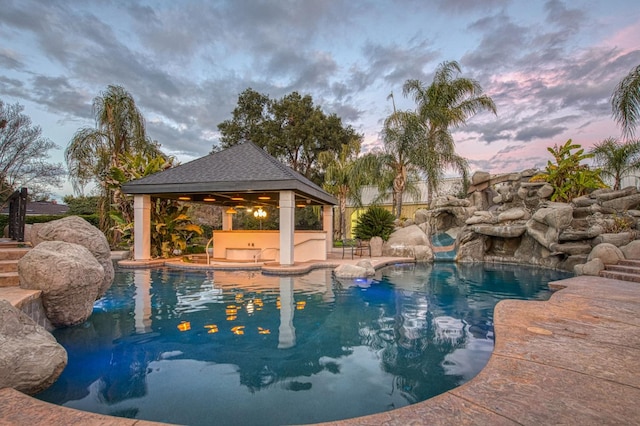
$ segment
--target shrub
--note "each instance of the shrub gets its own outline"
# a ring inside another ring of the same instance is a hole
[[[588,165],[580,163],[585,160],[591,159],[594,154],[586,154],[579,144],[573,144],[570,138],[564,145],[560,146],[548,147],[547,149],[553,156],[555,160],[555,164],[549,161],[544,171],[532,177],[530,181],[547,182],[553,187],[554,191],[550,201],[569,202],[575,198],[586,194],[596,189],[606,187],[600,177],[600,169],[590,169]]]
[[[368,240],[375,236],[380,237],[385,241],[387,241],[394,229],[394,223],[395,217],[391,212],[381,207],[376,206],[372,206],[359,218],[354,230],[355,237],[359,239]]]

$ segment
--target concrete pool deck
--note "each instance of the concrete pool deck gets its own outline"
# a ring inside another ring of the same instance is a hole
[[[363,417],[328,423],[332,425],[399,425],[422,424],[444,425],[477,424],[481,425],[598,424],[640,424],[640,291],[640,284],[604,278],[581,276],[551,283],[553,289],[561,289],[552,295],[548,302],[504,300],[496,306],[494,315],[495,347],[487,366],[474,378],[465,384],[446,393],[422,402],[391,411]],[[0,424],[25,425],[46,424],[50,425],[89,424],[112,425],[145,425],[154,423],[87,413],[42,402],[11,389],[0,389]]]

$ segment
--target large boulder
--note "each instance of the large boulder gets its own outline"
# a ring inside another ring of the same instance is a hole
[[[573,217],[573,209],[570,204],[563,203],[547,202],[544,207],[539,209],[533,214],[532,219],[538,222],[557,229],[562,230],[566,228],[571,224]]]
[[[371,276],[375,274],[375,269],[372,274],[368,268],[361,266],[349,264],[344,264],[339,266],[334,269],[334,273],[337,278],[365,278]]]
[[[416,261],[421,262],[429,262],[433,261],[434,257],[434,253],[430,246],[413,246],[413,255]]]
[[[502,212],[498,216],[498,221],[500,222],[517,220],[524,219],[529,219],[529,213],[524,209],[519,207],[515,207]]]
[[[601,271],[605,269],[605,266],[603,262],[600,258],[595,258],[583,264],[579,264],[574,266],[574,271],[576,275],[581,275],[598,276]]]
[[[603,243],[607,243],[615,245],[616,247],[620,247],[628,244],[634,239],[634,235],[631,234],[631,232],[621,232],[619,233],[604,233],[594,238],[593,243],[595,245]]]
[[[391,234],[389,240],[384,245],[383,252],[386,247],[401,246],[429,245],[428,236],[416,225],[412,225],[407,227],[398,229]]]
[[[636,209],[640,204],[640,194],[634,194],[628,196],[614,199],[607,201],[602,201],[602,207],[614,210],[619,212],[622,211],[626,211],[632,209]]]
[[[620,247],[620,249],[625,257],[625,259],[640,260],[640,240],[635,240],[624,246]]]
[[[370,253],[372,257],[378,257],[382,256],[382,249],[384,241],[383,241],[381,237],[372,237],[369,244],[370,244],[370,249],[371,253]]]
[[[366,272],[366,276],[371,276],[375,275],[375,269],[373,265],[370,260],[366,259],[362,259],[356,263],[356,266],[364,268]]]
[[[475,211],[472,216],[465,221],[465,224],[471,225],[483,223],[497,223],[498,219],[491,212],[482,210],[483,211]]]
[[[620,262],[619,261],[624,259],[624,255],[622,251],[617,247],[612,244],[608,243],[601,243],[594,247],[589,255],[587,260],[590,261],[596,258],[600,258],[605,265],[611,264],[614,265]]]
[[[560,231],[556,228],[537,221],[532,218],[526,224],[526,230],[528,235],[530,236],[542,246],[550,250],[551,245],[559,241],[558,239]]]
[[[479,225],[471,226],[471,229],[478,234],[497,237],[506,238],[514,238],[522,236],[526,230],[526,224],[513,224],[500,226],[484,224]]]
[[[59,327],[70,326],[84,322],[92,313],[93,305],[99,293],[105,274],[102,266],[91,253],[83,246],[62,241],[44,241],[26,253],[18,263],[18,270],[21,288],[42,290],[42,301],[46,316],[54,326]]]
[[[11,387],[28,394],[35,394],[47,388],[55,382],[67,364],[67,354],[65,349],[57,343],[54,337],[25,314],[11,305],[8,301],[0,299],[0,387]]]
[[[418,209],[414,214],[414,222],[419,225],[420,224],[427,222],[429,218],[429,210],[425,209]]]
[[[96,298],[102,297],[112,284],[115,273],[111,256],[110,248],[105,236],[99,229],[95,227],[85,220],[77,216],[70,216],[61,219],[45,223],[35,229],[32,229],[32,240],[34,247],[40,242],[45,241],[61,241],[81,245],[88,249],[102,266],[104,271],[104,276]]]

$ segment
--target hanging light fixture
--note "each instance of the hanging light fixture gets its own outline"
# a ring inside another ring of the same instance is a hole
[[[226,210],[227,215],[228,214],[235,214],[238,212],[232,207],[231,207]]]
[[[208,202],[213,202],[217,200],[214,197],[210,196],[205,196],[203,199],[203,201]]]
[[[262,207],[259,207],[258,210],[254,211],[254,217],[258,219],[260,224],[260,230],[262,230],[262,220],[266,218],[267,216],[267,212],[262,209]]]
[[[178,200],[183,201],[190,201],[191,199],[191,197],[189,196],[180,196],[179,195]]]

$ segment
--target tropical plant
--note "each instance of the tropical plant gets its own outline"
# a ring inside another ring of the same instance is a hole
[[[383,140],[382,150],[374,151],[376,161],[369,173],[375,174],[379,195],[374,201],[379,202],[385,197],[390,189],[392,197],[392,214],[397,218],[401,218],[404,193],[409,193],[414,199],[420,195],[415,183],[419,180],[420,170],[420,165],[423,158],[425,145],[423,128],[417,114],[409,111],[396,111],[385,120],[382,134]]]
[[[362,187],[370,182],[369,171],[373,169],[372,163],[373,157],[369,155],[360,157],[361,137],[353,137],[349,143],[342,145],[340,151],[325,151],[320,154],[319,159],[320,166],[324,171],[325,176],[323,188],[338,199],[339,211],[339,224],[340,240],[346,235],[346,209],[348,200],[352,200],[358,208],[362,206],[361,193]]]
[[[600,167],[601,175],[611,178],[614,182],[613,189],[619,191],[622,178],[640,170],[640,141],[630,141],[625,143],[621,143],[614,138],[608,138],[603,141],[595,145],[589,153],[593,154],[596,165]]]
[[[424,139],[426,146],[422,151],[421,158],[419,165],[426,175],[429,189],[428,196],[429,205],[443,177],[446,169],[451,167],[458,170],[463,175],[463,180],[467,179],[467,161],[455,153],[455,145],[451,132],[452,128],[457,128],[465,124],[468,119],[483,111],[487,111],[496,114],[496,107],[492,99],[483,93],[481,85],[476,80],[455,76],[462,71],[457,61],[445,61],[437,67],[432,83],[427,86],[419,80],[407,80],[403,86],[403,95],[411,96],[418,106],[416,112],[419,117],[425,133]]]
[[[200,226],[192,223],[190,218],[187,214],[188,206],[180,203],[174,200],[164,200],[156,199],[154,211],[152,214],[151,223],[152,230],[151,237],[151,251],[152,255],[164,257],[168,257],[182,253],[186,249],[188,241],[194,234],[201,235],[202,231]]]
[[[560,146],[556,145],[547,148],[554,158],[555,163],[551,161],[548,161],[545,171],[537,174],[531,178],[531,181],[540,181],[547,182],[553,187],[554,192],[551,198],[552,201],[569,202],[575,198],[586,194],[593,190],[606,187],[600,177],[601,169],[590,169],[587,164],[582,164],[583,161],[593,158],[594,155],[590,153],[585,153],[583,148],[578,144],[573,144],[570,138],[564,145]]]
[[[394,229],[394,224],[395,218],[393,214],[384,208],[377,206],[371,206],[363,215],[359,217],[356,225],[354,229],[354,234],[357,239],[368,240],[374,237],[380,237],[385,241],[387,241]]]
[[[92,181],[98,185],[99,200],[100,229],[104,232],[111,243],[115,243],[115,236],[111,231],[113,224],[110,219],[109,212],[114,201],[114,194],[106,181],[111,169],[120,165],[122,153],[138,153],[160,155],[159,145],[146,137],[144,119],[131,96],[122,86],[110,86],[93,100],[93,111],[96,123],[95,128],[87,127],[78,130],[65,150],[65,157],[74,189],[78,193],[82,193],[84,187]]]
[[[621,127],[624,135],[629,138],[633,137],[637,125],[640,119],[640,65],[638,65],[626,76],[619,82],[611,98],[612,112],[615,119]]]
[[[121,191],[122,184],[134,179],[138,179],[164,170],[172,166],[174,161],[173,157],[166,158],[160,155],[138,153],[134,154],[126,153],[120,156],[118,167],[112,167],[108,176],[105,181],[113,195],[114,201],[110,216],[114,224],[112,231],[118,234],[121,240],[131,245],[135,237],[133,233],[134,228],[133,205],[132,198]],[[195,234],[202,235],[202,229],[199,225],[193,224],[191,219],[187,214],[188,206],[171,199],[154,198],[151,210],[151,256],[156,257],[168,257],[177,252],[182,252],[186,249],[188,240]]]

